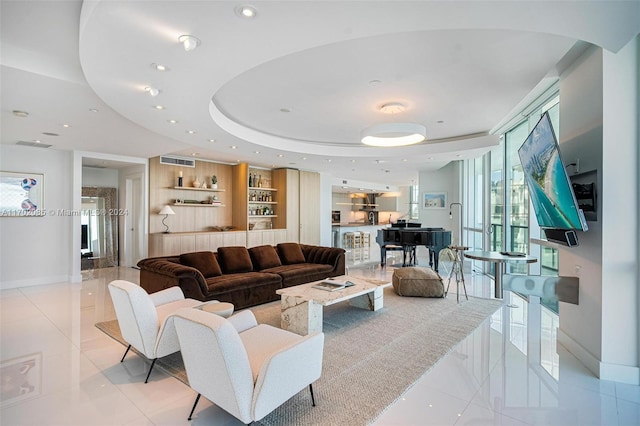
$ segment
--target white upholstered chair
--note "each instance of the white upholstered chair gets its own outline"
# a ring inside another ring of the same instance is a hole
[[[201,395],[205,397],[246,424],[261,419],[307,386],[311,395],[311,402],[315,406],[312,384],[321,376],[324,339],[324,333],[316,333],[304,336],[263,324],[258,325],[252,312],[248,310],[242,311],[227,319],[196,309],[182,309],[174,314],[174,321],[190,386],[198,393],[188,419],[190,420]]]
[[[169,315],[180,309],[194,307],[204,303],[194,299],[186,299],[180,287],[175,286],[149,295],[145,290],[136,284],[122,280],[115,280],[108,284],[122,336],[129,345],[120,361],[123,362],[128,352],[132,346],[146,357],[152,360],[145,382],[146,384],[157,358],[171,354],[180,350],[179,344],[173,323],[173,318]]]

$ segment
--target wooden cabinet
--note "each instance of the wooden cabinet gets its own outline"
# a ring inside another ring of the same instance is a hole
[[[307,244],[320,244],[320,177],[319,173],[289,169],[277,169],[273,171],[273,184],[278,190],[279,215],[276,221],[277,227],[286,229],[286,240]]]
[[[233,195],[233,225],[236,229],[249,230],[270,230],[278,227],[274,220],[278,218],[279,206],[279,202],[277,194],[279,188],[274,188],[272,182],[272,170],[250,168],[248,164],[242,163],[234,166],[233,174],[235,187]],[[253,183],[258,175],[261,186],[255,186]],[[252,185],[248,185],[250,177]]]
[[[286,230],[282,229],[274,229],[270,230],[265,230],[247,231],[247,248],[263,245],[272,245],[274,246],[280,243],[287,242]]]
[[[376,197],[375,201],[378,205],[377,210],[383,212],[399,212],[398,203],[398,198],[394,196],[392,197]]]
[[[228,246],[246,246],[247,240],[247,233],[244,231],[231,231],[227,232],[199,232],[171,233],[167,234],[163,233],[150,234],[149,257],[168,256],[197,251],[217,251],[219,247]]]

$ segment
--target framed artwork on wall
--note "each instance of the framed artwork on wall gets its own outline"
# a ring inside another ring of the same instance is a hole
[[[44,201],[44,175],[36,173],[8,172],[0,171],[0,216],[17,217],[45,216]]]
[[[442,191],[438,192],[427,192],[423,193],[422,204],[422,208],[426,210],[437,209],[445,209],[447,202],[447,193]]]

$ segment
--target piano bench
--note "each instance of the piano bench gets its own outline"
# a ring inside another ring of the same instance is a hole
[[[429,268],[415,267],[404,267],[394,271],[392,279],[393,288],[396,293],[401,296],[426,297],[444,297],[444,286],[443,281],[438,273]]]

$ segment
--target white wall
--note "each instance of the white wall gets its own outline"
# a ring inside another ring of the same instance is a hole
[[[58,209],[70,210],[73,208],[71,190],[72,174],[72,156],[70,152],[39,148],[33,148],[2,144],[0,148],[0,168],[4,171],[24,171],[44,173],[44,207],[49,213],[43,217],[0,217],[0,289],[69,281],[71,260],[71,229],[73,217],[56,213]]]
[[[560,342],[579,358],[594,374],[603,379],[640,384],[639,352],[638,271],[638,221],[637,208],[639,204],[638,148],[639,94],[638,37],[616,55],[593,47],[560,76],[560,140],[563,159],[570,163],[580,158],[580,171],[598,170],[598,222],[589,222],[589,232],[579,234],[580,247],[560,250],[560,275],[578,276],[580,280],[580,305],[560,304]]]
[[[420,172],[419,177],[420,204],[419,209],[419,217],[423,227],[442,227],[455,233],[459,231],[459,220],[460,208],[453,211],[453,220],[449,218],[449,205],[453,202],[461,202],[461,197],[459,189],[459,183],[460,179],[459,170],[459,161],[453,161],[437,171],[424,172]],[[443,192],[447,192],[447,200],[445,209],[423,209],[424,192]],[[455,237],[452,234],[452,242]]]
[[[560,76],[560,120],[559,139],[563,160],[569,164],[580,158],[580,171],[598,170],[597,189],[601,206],[603,197],[602,190],[602,49],[591,48]],[[560,332],[580,346],[571,352],[584,352],[582,359],[591,370],[597,370],[596,362],[601,358],[602,316],[602,212],[599,206],[598,222],[589,222],[589,231],[585,233],[578,233],[579,246],[571,249],[559,249],[559,276],[578,276],[580,280],[579,288],[580,294],[579,305],[560,303]],[[572,346],[567,340],[560,338],[566,346]],[[590,362],[585,362],[585,358],[590,358]]]
[[[82,187],[96,187],[115,188],[119,188],[118,170],[116,169],[88,167],[82,167]]]

